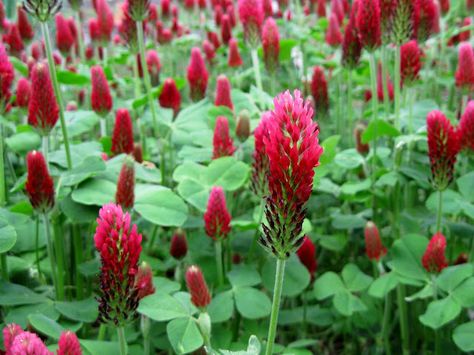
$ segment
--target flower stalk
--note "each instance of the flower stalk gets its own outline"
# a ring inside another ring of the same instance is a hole
[[[273,299],[270,319],[270,323],[268,332],[266,349],[265,354],[270,355],[273,353],[273,347],[275,339],[281,298],[282,289],[283,285],[286,260],[278,258],[276,264],[275,282],[274,284]]]
[[[261,78],[260,65],[257,50],[256,48],[252,48],[251,51],[251,55],[254,72],[255,80],[256,85],[259,90],[259,91],[263,91],[262,80]]]
[[[127,345],[125,335],[124,327],[117,327],[117,333],[119,342],[120,354],[123,355],[127,355]]]
[[[401,46],[397,44],[395,52],[395,58],[394,81],[394,92],[395,114],[395,126],[399,131],[400,127],[400,108],[401,92],[400,94],[401,86]]]

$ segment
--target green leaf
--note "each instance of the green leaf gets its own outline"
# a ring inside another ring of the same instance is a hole
[[[474,269],[472,264],[462,264],[460,265],[450,266],[443,269],[438,277],[437,276],[436,282],[436,286],[447,292],[449,292],[453,290],[465,280],[473,275]]]
[[[280,42],[279,62],[289,61],[291,58],[291,50],[298,44],[297,40],[290,38],[286,38],[288,39],[281,39]]]
[[[464,198],[471,202],[474,202],[474,172],[471,172],[461,177],[456,179],[456,183],[458,186],[460,192]]]
[[[435,330],[440,328],[444,325],[455,319],[461,311],[461,305],[450,296],[443,299],[439,300],[432,301],[428,306],[426,312],[419,317],[420,321],[425,325]]]
[[[0,305],[5,306],[12,306],[28,304],[44,303],[48,300],[45,296],[38,294],[32,291],[28,288],[21,285],[9,283],[0,280]]]
[[[185,306],[176,299],[168,294],[160,293],[158,289],[155,293],[142,299],[137,310],[139,313],[144,315],[154,320],[159,321],[167,321],[172,319],[185,317],[189,317],[189,313]]]
[[[97,320],[98,314],[98,305],[97,300],[93,298],[83,300],[79,301],[65,302],[56,302],[55,307],[62,315],[72,320],[87,323],[91,323]]]
[[[42,314],[33,314],[28,317],[29,322],[34,329],[43,334],[48,336],[55,340],[59,339],[62,332],[66,330],[59,324],[55,321]]]
[[[315,297],[319,300],[323,300],[334,295],[338,293],[346,290],[344,285],[340,277],[335,273],[330,271],[325,273],[318,278],[316,280],[314,284],[314,293]]]
[[[366,225],[366,220],[363,218],[357,215],[345,215],[337,213],[332,216],[332,226],[336,229],[351,229],[362,228]]]
[[[370,122],[367,128],[362,135],[362,143],[367,143],[385,136],[390,137],[397,137],[400,133],[395,127],[386,121],[381,119],[377,119]]]
[[[81,339],[80,342],[81,346],[85,348],[90,354],[111,355],[116,355],[120,353],[120,350],[118,342],[97,341],[95,340],[85,340]]]
[[[41,138],[37,132],[33,131],[29,131],[27,132],[23,132],[15,134],[5,139],[6,145],[14,152],[20,155],[25,155],[29,151],[34,150],[39,148],[41,144]]]
[[[207,203],[210,190],[210,187],[204,185],[200,182],[188,179],[184,179],[184,180],[180,182],[177,188],[178,193],[190,204],[198,209],[203,213],[206,209]]]
[[[93,221],[97,218],[98,212],[98,207],[94,206],[88,206],[81,204],[77,203],[71,199],[71,195],[69,195],[60,200],[59,205],[61,210],[72,222],[77,223],[89,223]]]
[[[360,192],[369,191],[371,187],[371,183],[370,179],[366,179],[362,181],[350,181],[345,183],[341,186],[341,190],[340,190],[343,194],[352,196],[355,195]]]
[[[354,169],[360,166],[364,163],[364,158],[358,153],[356,149],[351,148],[338,153],[335,157],[335,163],[342,168],[348,170]]]
[[[100,156],[88,156],[79,164],[69,171],[66,171],[62,176],[62,185],[67,186],[72,186],[76,185],[89,178],[101,172],[105,171],[106,167],[105,163]]]
[[[354,264],[347,264],[342,271],[342,277],[345,284],[348,290],[352,292],[359,292],[365,290],[372,282],[373,278],[365,274]]]
[[[381,299],[383,298],[398,285],[398,281],[396,276],[393,272],[389,272],[384,274],[373,282],[372,283],[369,288],[368,293],[373,297]]]
[[[100,120],[96,113],[93,111],[78,110],[80,111],[65,111],[65,118],[67,122],[67,128],[70,139],[71,138],[79,136],[85,133],[91,132],[99,122]]]
[[[161,186],[139,185],[137,188],[135,203],[134,208],[143,218],[154,224],[162,226],[182,226],[187,218],[188,210],[187,206],[182,199],[169,189]]]
[[[319,241],[319,244],[324,248],[335,252],[339,252],[343,250],[346,245],[348,241],[346,236],[342,234],[336,234],[334,235],[326,235],[321,237]]]
[[[4,218],[0,218],[0,253],[5,253],[15,246],[15,244],[17,239],[17,236],[15,228],[8,223]]]
[[[59,83],[67,85],[78,85],[80,86],[85,85],[90,83],[90,78],[87,76],[69,71],[59,70],[61,71],[57,71],[57,78],[59,82]]]
[[[211,319],[212,323],[219,323],[224,322],[228,320],[232,317],[234,306],[233,291],[227,291],[218,294],[217,296],[213,296],[212,300],[207,309],[208,312]]]
[[[9,56],[9,60],[15,69],[16,70],[21,73],[24,77],[28,77],[29,75],[29,70],[27,66],[24,62],[17,58],[13,56]]]
[[[445,189],[442,194],[442,210],[443,214],[459,214],[461,211],[461,207],[463,200],[460,194],[450,189]],[[429,197],[426,202],[426,207],[432,212],[436,213],[438,208],[439,193],[437,191],[432,193]]]
[[[246,164],[240,161],[238,161],[233,157],[225,157],[216,159],[211,162],[205,172],[203,178],[207,186],[221,186],[226,191],[234,191],[241,187],[246,181],[249,175],[250,167]]]
[[[473,307],[474,305],[474,292],[471,291],[474,289],[474,278],[471,277],[465,281],[457,287],[456,287],[452,293],[452,297],[456,299],[461,306],[466,307]]]
[[[183,354],[191,352],[199,348],[203,345],[203,339],[198,327],[194,319],[189,317],[187,318],[181,318],[175,319],[169,322],[167,326],[167,330],[168,338],[174,350],[178,354]]]
[[[165,293],[170,294],[180,290],[181,287],[179,283],[164,277],[153,277],[153,284],[155,287],[157,291],[158,289],[160,293]]]
[[[185,161],[174,170],[173,175],[173,179],[178,183],[186,179],[188,179],[196,181],[200,181],[200,177],[202,173],[206,170],[206,167],[200,164],[196,163],[192,161]]]
[[[297,257],[293,256],[286,262],[285,271],[285,275],[283,283],[282,295],[288,297],[294,297],[302,293],[308,286],[311,280],[310,275],[305,266],[301,263]],[[273,286],[275,281],[276,263],[276,259],[270,258],[265,264],[262,271],[263,282],[265,286],[269,291],[273,291]]]
[[[102,206],[105,204],[115,201],[116,184],[104,179],[93,178],[88,180],[83,183],[75,190],[73,192],[71,196],[74,201],[85,205],[91,205]]]
[[[10,308],[4,319],[5,324],[11,323],[15,323],[19,325],[23,328],[26,328],[28,324],[28,317],[33,314],[42,314],[54,320],[59,319],[60,315],[58,311],[56,310],[52,301],[48,300],[47,302]]]
[[[470,352],[474,351],[474,321],[470,321],[470,322],[462,324],[456,327],[453,332],[453,341],[462,351],[466,352]]]
[[[254,319],[262,318],[268,316],[271,310],[271,302],[267,295],[260,291],[250,287],[238,287],[234,289],[234,295],[237,309],[241,315],[245,318]]]
[[[404,297],[407,302],[411,302],[415,300],[422,299],[432,298],[434,293],[433,284],[431,283],[427,283],[422,289],[408,297]]]
[[[321,167],[330,163],[333,161],[336,155],[337,146],[340,140],[341,136],[339,135],[334,135],[327,138],[321,143],[321,147],[323,148],[323,153],[320,158],[320,165],[318,169]]]
[[[358,312],[362,312],[367,310],[367,308],[363,302],[357,297],[352,294],[348,290],[336,293],[333,299],[333,304],[337,311],[343,315],[348,317],[352,315],[353,313]]]
[[[254,286],[258,285],[261,281],[260,275],[254,267],[250,265],[236,265],[227,275],[229,280],[233,287],[244,286]]]
[[[391,249],[392,258],[391,267],[396,273],[402,275],[403,277],[417,281],[425,281],[429,280],[429,276],[424,268],[422,267],[421,260],[426,248],[428,241],[425,237],[413,234],[409,234],[398,240],[394,243]]]

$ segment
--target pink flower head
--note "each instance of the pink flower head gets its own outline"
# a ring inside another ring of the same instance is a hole
[[[427,40],[431,35],[439,32],[439,10],[437,5],[434,0],[414,0],[413,4],[414,10],[412,16],[413,37],[417,39],[419,42],[423,42]]]
[[[193,101],[198,101],[204,98],[206,92],[209,74],[206,68],[205,62],[203,58],[200,50],[198,47],[194,47],[191,52],[191,56],[187,70],[187,78],[190,89],[190,96]]]
[[[101,293],[99,300],[99,317],[102,322],[111,323],[117,326],[122,326],[135,316],[135,311],[138,305],[138,291],[135,287],[135,279],[138,269],[138,262],[142,248],[141,246],[142,236],[137,231],[136,225],[131,225],[131,219],[128,213],[124,213],[119,205],[111,203],[105,205],[100,209],[94,238],[95,246],[100,255],[102,264],[100,277]]]
[[[37,335],[33,333],[29,332],[22,332],[15,337],[10,348],[8,355],[53,355],[53,353],[49,351],[45,345]]]
[[[361,56],[362,48],[362,43],[361,43],[356,24],[356,18],[358,11],[358,7],[359,0],[355,0],[352,4],[351,13],[348,24],[345,29],[342,45],[342,54],[341,59],[343,66],[353,70],[358,64]]]
[[[303,238],[299,237],[301,231],[305,213],[304,207],[311,194],[315,167],[319,166],[319,159],[323,151],[318,141],[319,127],[313,120],[313,111],[308,100],[304,102],[300,91],[294,90],[294,97],[287,91],[277,96],[274,100],[275,109],[270,112],[270,118],[268,122],[268,135],[264,136],[265,149],[269,162],[268,184],[269,190],[266,206],[267,223],[263,225],[264,233],[261,237],[260,242],[262,246],[279,258],[286,258],[302,243]]]
[[[213,154],[212,159],[216,159],[221,157],[234,155],[235,148],[233,144],[232,138],[230,137],[229,130],[228,121],[226,117],[222,116],[218,116],[216,120],[214,131],[213,142]]]
[[[132,53],[134,54],[138,53],[138,42],[136,21],[132,18],[129,12],[129,7],[128,2],[122,3],[122,17],[118,27],[118,31],[120,36],[123,40]]]
[[[114,18],[113,13],[108,4],[106,0],[96,0],[97,23],[100,35],[100,39],[104,45],[110,42],[111,37],[114,27]]]
[[[44,52],[42,43],[37,41],[36,41],[31,44],[31,49],[30,47],[31,52],[31,56],[37,61],[41,60],[44,56]]]
[[[23,50],[24,50],[25,46],[21,37],[20,34],[18,27],[16,24],[10,24],[7,35],[5,36],[4,37],[4,42],[8,44],[10,53],[16,56],[19,56]]]
[[[22,328],[18,325],[14,323],[11,323],[6,325],[3,329],[3,336],[5,352],[6,354],[10,354],[12,344],[16,336],[24,332]]]
[[[315,108],[316,112],[324,115],[328,113],[329,109],[329,101],[328,94],[327,81],[324,72],[322,68],[318,66],[314,67],[312,79],[311,84],[311,92],[314,100]]]
[[[111,150],[114,155],[122,154],[123,153],[130,154],[134,151],[133,128],[131,118],[129,113],[127,109],[117,109],[115,123],[112,138],[112,145]]]
[[[149,73],[152,85],[156,86],[157,85],[159,84],[159,79],[161,68],[161,64],[159,56],[157,51],[153,50],[148,50],[146,54],[146,60],[148,72]]]
[[[467,30],[460,33],[459,34],[459,40],[460,42],[469,41],[470,37],[470,32],[471,31]],[[462,23],[462,27],[469,27],[472,23],[472,21],[470,17],[465,17]]]
[[[242,66],[243,62],[241,57],[240,54],[237,41],[235,38],[231,38],[229,41],[228,59],[228,63],[229,67],[233,67],[234,68]]]
[[[48,135],[51,130],[56,124],[59,117],[59,109],[53,89],[48,67],[46,63],[38,63],[33,68],[31,75],[31,96],[28,108],[28,123],[37,129],[40,134],[44,135]]]
[[[11,94],[10,88],[14,79],[14,71],[13,66],[10,61],[3,45],[0,42],[0,113],[3,113],[4,109],[9,101]]]
[[[221,46],[217,33],[215,32],[208,31],[207,34],[207,38],[213,45],[216,50]]]
[[[27,79],[22,77],[18,80],[17,84],[16,95],[16,105],[23,108],[27,108],[28,107],[28,103],[31,95],[31,87],[30,83]]]
[[[343,37],[341,33],[340,24],[335,14],[333,13],[330,17],[329,21],[329,25],[327,29],[326,35],[325,37],[326,43],[333,47],[336,47],[340,45],[343,41]]]
[[[310,274],[312,279],[314,278],[314,273],[316,272],[317,268],[316,252],[316,248],[314,244],[309,237],[305,235],[302,243],[296,253],[300,261],[306,268]]]
[[[82,355],[81,347],[78,339],[75,333],[71,331],[63,331],[59,339],[58,346],[57,355]]]
[[[435,189],[444,190],[453,179],[454,171],[454,167],[457,155],[460,149],[460,139],[459,134],[442,112],[436,110],[429,113],[427,117],[428,155],[430,159],[432,175],[432,182]]]
[[[25,188],[32,207],[40,212],[45,213],[53,208],[55,199],[54,183],[49,173],[46,162],[41,152],[37,151],[33,151],[28,153],[26,160],[27,166],[27,178]]]
[[[134,161],[130,158],[126,158],[123,164],[118,178],[117,187],[115,198],[115,202],[119,205],[125,210],[133,208],[134,202],[135,175],[134,165]]]
[[[467,105],[465,110],[461,118],[459,125],[459,133],[461,136],[461,144],[462,148],[467,149],[474,151],[474,101],[471,100]]]
[[[227,236],[231,229],[230,223],[231,221],[231,216],[227,209],[225,195],[221,186],[214,186],[211,190],[208,201],[206,212],[204,213],[205,231],[208,236],[215,240],[223,239]]]
[[[58,13],[55,18],[56,26],[56,41],[57,47],[61,52],[64,56],[68,56],[75,42],[75,38],[71,32],[70,26],[68,20],[65,19],[61,13]]]
[[[373,51],[381,45],[381,41],[380,5],[379,0],[358,0],[358,11],[356,19],[356,23],[362,46],[368,51]]]
[[[231,85],[228,79],[225,75],[222,74],[218,76],[217,80],[216,89],[215,100],[214,104],[217,106],[225,106],[232,110],[233,110],[233,105],[231,97]]]
[[[460,44],[459,49],[458,65],[456,73],[455,72],[456,86],[468,93],[474,92],[474,51],[471,45],[467,42]]]
[[[258,197],[265,197],[268,191],[267,178],[269,167],[268,157],[265,150],[264,140],[268,135],[268,130],[269,122],[271,119],[271,114],[267,112],[263,114],[259,124],[254,132],[254,142],[255,146],[253,154],[251,185],[252,190]]]
[[[222,42],[227,45],[229,41],[232,37],[232,28],[229,16],[226,14],[224,14],[221,19],[220,24],[221,32],[221,36]]]
[[[17,24],[18,28],[21,38],[25,41],[30,41],[34,36],[34,31],[29,21],[27,13],[22,7],[18,7],[17,10]]]
[[[94,18],[90,18],[88,22],[89,32],[91,39],[94,42],[100,42],[101,38],[101,34],[98,21]]]
[[[401,79],[403,84],[409,85],[415,81],[419,78],[419,72],[421,68],[421,51],[416,40],[412,40],[401,46]]]
[[[207,62],[211,65],[214,61],[216,54],[214,45],[209,41],[210,40],[205,39],[202,44],[203,51],[206,57]]]
[[[175,116],[179,112],[181,103],[181,96],[175,82],[172,78],[167,78],[164,83],[162,90],[159,97],[159,101],[160,105],[164,108],[169,108],[174,110]]]
[[[245,38],[249,43],[252,47],[256,45],[260,39],[260,34],[262,25],[264,18],[263,10],[262,5],[260,0],[238,0],[238,7],[239,17],[244,29]]]
[[[321,18],[325,18],[326,16],[326,1],[324,0],[317,0],[317,2],[316,7],[317,5],[316,12],[318,17]]]
[[[266,69],[270,72],[274,72],[278,66],[279,61],[280,45],[280,39],[278,27],[274,19],[270,17],[264,23],[262,30],[262,38],[263,56]]]
[[[367,257],[371,260],[377,261],[387,253],[387,249],[383,245],[380,236],[379,231],[377,227],[373,222],[369,221],[366,225],[364,231],[366,251]]]
[[[176,230],[171,239],[170,248],[170,255],[174,258],[179,260],[185,257],[188,249],[186,235],[184,231],[180,229]]]
[[[92,83],[91,96],[91,104],[92,108],[98,115],[105,116],[111,111],[112,107],[112,98],[109,86],[102,67],[100,65],[96,65],[91,68],[91,79]]]
[[[422,262],[423,266],[427,272],[434,273],[440,273],[444,268],[448,266],[448,263],[445,256],[446,240],[444,236],[439,232],[432,237],[422,258]]]
[[[211,301],[211,296],[208,289],[206,282],[202,273],[201,269],[194,264],[187,269],[185,277],[187,287],[191,296],[191,301],[196,307],[201,308],[206,308]]]
[[[450,0],[441,0],[439,1],[440,9],[442,14],[445,15],[449,12],[450,6]]]
[[[162,0],[161,2],[160,0],[161,9],[161,13],[165,18],[170,16],[170,12],[171,12],[170,8],[171,0]]]
[[[138,299],[140,300],[147,296],[155,293],[155,288],[153,284],[153,273],[151,268],[148,263],[142,262],[138,269],[135,280],[135,287],[138,291]]]

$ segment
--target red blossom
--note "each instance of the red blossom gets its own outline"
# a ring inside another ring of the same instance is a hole
[[[134,147],[133,156],[136,162],[141,164],[142,162],[143,164],[143,152],[142,147],[140,143],[134,143]]]
[[[171,0],[164,0],[160,1],[161,8],[161,12],[162,16],[167,17],[169,17],[170,13],[170,8]]]
[[[259,124],[254,132],[254,144],[255,146],[253,154],[251,185],[251,189],[257,196],[262,197],[266,196],[268,190],[267,183],[267,177],[269,166],[268,157],[265,150],[264,139],[268,134],[268,125],[272,115],[268,112],[263,114]]]
[[[280,45],[280,37],[278,27],[274,19],[270,17],[264,23],[262,30],[262,40],[263,56],[266,69],[270,72],[275,71],[278,66],[279,61]]]
[[[206,57],[207,62],[210,64],[212,64],[216,55],[215,48],[214,46],[209,40],[205,39],[202,44],[203,51]]]
[[[206,212],[204,213],[205,231],[208,236],[215,240],[226,238],[231,229],[230,223],[231,221],[231,216],[228,211],[224,192],[221,186],[214,186],[211,190],[208,201]]]
[[[438,273],[442,271],[448,264],[445,255],[446,244],[446,240],[444,236],[438,231],[431,239],[422,258],[422,263],[425,270],[431,273]]]
[[[100,65],[96,65],[91,68],[91,80],[92,84],[91,95],[91,107],[98,115],[105,116],[111,111],[113,102],[109,86],[102,67]]]
[[[235,148],[233,144],[232,138],[230,137],[229,130],[228,121],[226,117],[222,116],[218,116],[216,120],[214,131],[213,142],[213,154],[212,159],[216,159],[221,157],[234,155]]]
[[[465,110],[462,116],[459,124],[459,128],[461,143],[462,148],[469,149],[474,152],[474,101],[471,100],[467,105]]]
[[[262,5],[260,0],[238,0],[238,7],[239,17],[243,27],[244,31],[245,39],[249,42],[251,46],[255,46],[260,39],[260,35],[262,24],[264,19],[264,15]]]
[[[235,38],[233,38],[229,40],[228,59],[228,66],[234,68],[242,66],[243,62],[241,57],[240,54],[237,41]]]
[[[23,108],[27,108],[28,107],[28,103],[31,95],[31,87],[30,83],[27,79],[22,77],[18,80],[17,84],[16,95],[16,105]]]
[[[14,323],[11,323],[6,325],[3,329],[3,337],[5,352],[6,354],[10,354],[12,344],[16,336],[24,332],[22,328],[18,325]]]
[[[46,162],[41,152],[37,151],[28,152],[26,159],[27,169],[27,177],[25,187],[26,192],[33,208],[42,213],[48,212],[54,206],[55,200],[54,182],[49,173]]]
[[[272,17],[273,15],[273,11],[272,0],[262,0],[262,6],[265,18]]]
[[[211,31],[207,32],[207,38],[213,45],[216,50],[221,46],[218,36],[216,32],[209,32]]]
[[[356,18],[358,10],[358,6],[359,0],[355,0],[352,4],[351,13],[348,24],[345,29],[342,45],[342,54],[341,58],[342,64],[350,69],[354,68],[358,65],[361,55],[362,49],[362,45],[357,29],[356,22]]]
[[[401,80],[404,85],[409,85],[415,81],[419,78],[419,72],[421,68],[421,51],[416,40],[412,40],[401,46]]]
[[[204,98],[206,92],[208,80],[209,75],[203,58],[200,50],[198,47],[194,47],[191,52],[191,56],[187,70],[187,78],[190,89],[190,96],[193,101],[198,101]]]
[[[107,0],[96,0],[97,23],[100,35],[100,39],[102,43],[106,44],[110,42],[111,37],[114,27],[114,15],[107,2]]]
[[[231,85],[229,79],[224,75],[222,74],[217,77],[215,99],[214,104],[217,106],[225,106],[232,110],[233,110],[233,105],[231,97]]]
[[[162,90],[159,97],[159,101],[160,105],[164,108],[169,108],[174,110],[174,114],[176,115],[180,109],[181,101],[181,96],[175,82],[172,78],[167,78],[164,83]]]
[[[327,44],[331,46],[335,47],[339,46],[342,42],[343,40],[343,36],[342,36],[339,22],[335,14],[331,14],[329,21],[329,26],[328,26],[325,38]]]
[[[36,334],[27,331],[19,334],[15,337],[10,348],[10,351],[8,355],[53,355],[53,353],[49,351],[45,345],[42,341]]]
[[[152,85],[156,86],[157,85],[159,84],[159,77],[161,69],[161,64],[159,56],[157,51],[153,50],[148,50],[146,54],[146,60],[148,72],[149,73]]]
[[[56,26],[56,41],[57,47],[61,52],[64,56],[68,56],[74,44],[75,40],[74,36],[71,32],[70,26],[68,20],[65,19],[61,13],[58,13],[55,18]]]
[[[331,5],[330,10],[331,16],[335,16],[338,22],[338,24],[341,24],[343,22],[344,18],[344,12],[343,5],[341,2],[341,0],[331,0]]]
[[[474,91],[474,51],[471,45],[467,42],[460,44],[459,49],[458,66],[455,75],[456,82],[456,86],[468,93]]]
[[[316,112],[325,115],[329,110],[329,103],[327,81],[324,72],[322,68],[318,66],[314,67],[311,84],[311,93],[313,97]]]
[[[224,14],[221,19],[220,24],[221,32],[221,36],[222,42],[227,45],[229,41],[232,37],[232,29],[229,17],[227,14]]]
[[[324,0],[317,0],[317,7],[316,12],[318,17],[321,18],[325,18],[326,16],[326,1]]]
[[[437,5],[434,0],[414,0],[413,4],[412,21],[413,33],[413,37],[420,42],[426,41],[431,35],[439,32],[439,10]]]
[[[19,56],[24,49],[25,47],[22,39],[17,25],[12,23],[9,27],[8,32],[6,36],[4,36],[4,42],[8,44],[10,53],[16,56]]]
[[[174,258],[179,260],[185,257],[188,249],[186,235],[184,231],[180,229],[177,229],[173,235],[171,239],[170,248],[170,255]]]
[[[137,231],[136,225],[131,225],[131,219],[128,213],[124,213],[119,205],[111,203],[105,205],[100,209],[94,238],[95,246],[100,255],[102,265],[100,279],[101,294],[99,300],[99,317],[102,322],[111,323],[117,326],[122,326],[135,316],[135,311],[138,305],[138,291],[135,287],[135,279],[138,269],[138,262],[142,248],[141,246],[142,236]]]
[[[131,118],[129,113],[127,109],[117,109],[115,123],[112,138],[112,145],[111,150],[114,155],[122,154],[123,153],[130,154],[134,151],[133,128]]]
[[[368,143],[363,143],[362,140],[362,136],[365,131],[367,127],[366,124],[360,123],[359,123],[355,126],[354,131],[354,135],[356,143],[356,149],[360,155],[367,155],[370,149],[370,147]]]
[[[314,244],[309,237],[305,235],[304,240],[299,248],[296,253],[298,257],[301,262],[306,268],[310,274],[312,279],[314,278],[314,273],[316,272],[317,268],[316,252],[316,248]]]
[[[137,274],[135,278],[135,287],[138,291],[138,299],[140,300],[145,297],[155,293],[155,288],[153,284],[153,273],[151,268],[146,262],[142,262],[138,269]]]
[[[138,53],[138,45],[137,28],[135,20],[130,16],[127,1],[121,5],[122,13],[122,17],[118,27],[118,31],[121,37],[132,53]]]
[[[71,331],[62,332],[58,342],[58,346],[57,355],[82,355],[81,347],[78,339],[75,333]]]
[[[10,88],[14,79],[14,69],[9,59],[4,47],[0,42],[0,113],[2,113],[4,109],[10,98],[11,94]]]
[[[21,38],[25,41],[30,41],[34,36],[34,31],[29,21],[27,13],[22,7],[18,7],[17,10],[17,24],[18,28]]]
[[[449,12],[450,8],[450,0],[441,0],[439,1],[441,12],[444,16],[445,15]]]
[[[366,225],[364,230],[366,253],[368,258],[371,260],[379,261],[381,257],[382,257],[387,253],[387,249],[383,245],[380,237],[378,228],[373,222],[369,221]]]
[[[211,301],[211,296],[208,289],[207,285],[201,270],[198,266],[192,265],[187,269],[185,277],[187,287],[191,295],[191,301],[196,307],[201,308],[206,308]]]
[[[31,44],[31,49],[30,47],[31,52],[31,56],[37,61],[41,60],[44,56],[43,44],[37,41],[36,41]]]
[[[118,178],[117,187],[115,198],[115,202],[119,205],[125,210],[133,208],[134,202],[135,175],[134,165],[134,161],[127,157],[123,164]]]
[[[362,46],[367,50],[371,52],[380,46],[381,41],[380,5],[379,0],[358,0],[358,10],[356,20],[356,24]]]
[[[384,100],[384,94],[382,70],[381,64],[379,63],[377,71],[377,99],[381,102],[385,101]],[[391,79],[388,72],[387,73],[387,82],[389,101],[393,101],[394,99],[394,87]]]

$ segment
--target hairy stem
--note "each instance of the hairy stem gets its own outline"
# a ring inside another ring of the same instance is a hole
[[[268,333],[266,349],[265,354],[270,355],[273,353],[273,347],[275,339],[277,327],[278,317],[282,291],[286,261],[283,259],[277,259],[277,260],[274,289],[273,294],[273,299],[271,312],[270,323]]]

